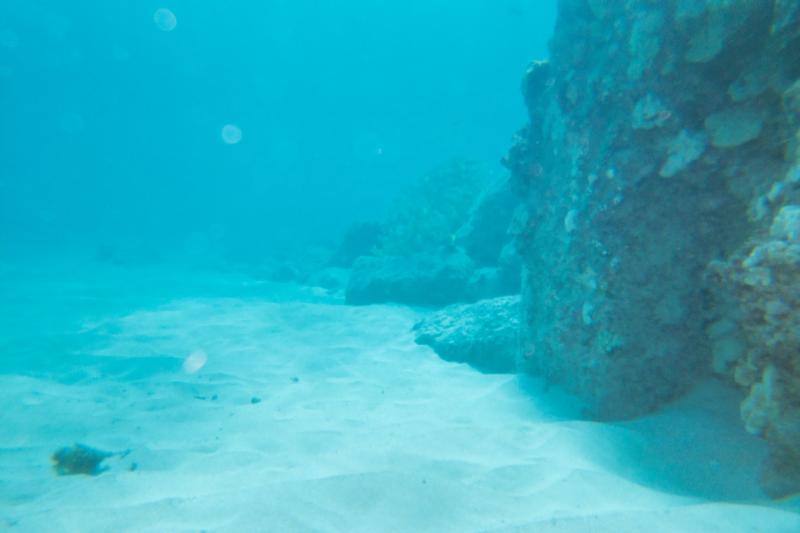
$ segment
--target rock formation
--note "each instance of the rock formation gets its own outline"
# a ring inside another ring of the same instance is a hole
[[[443,250],[437,253],[421,253],[408,256],[364,256],[355,261],[346,291],[346,300],[348,304],[364,304],[390,302],[424,306],[441,306],[456,302],[468,300],[468,286],[474,272],[474,263],[463,253],[447,250]]]
[[[517,366],[563,385],[586,401],[591,416],[603,419],[633,417],[650,411],[681,394],[701,374],[715,372],[743,387],[742,415],[746,428],[767,438],[773,458],[764,471],[764,487],[776,496],[800,489],[800,247],[800,2],[790,0],[561,0],[549,61],[532,63],[522,86],[531,122],[518,135],[506,161],[525,207],[514,223],[523,264],[522,347]]]
[[[515,208],[519,203],[506,180],[488,185],[481,194],[470,173],[457,166],[447,172],[434,175],[412,190],[424,200],[417,203],[415,196],[404,197],[396,211],[384,224],[383,239],[370,254],[364,253],[352,262],[352,273],[346,291],[347,303],[362,304],[390,302],[428,306],[439,306],[519,293],[521,265],[509,231]],[[457,192],[458,201],[441,199],[453,194],[450,189],[464,187]],[[459,177],[467,175],[466,184],[460,185]]]
[[[519,321],[519,296],[508,296],[484,300],[471,304],[449,306],[430,315],[417,324],[414,328],[417,343],[430,346],[444,360],[466,363],[481,371],[489,373],[511,373],[515,371],[515,360],[518,347]]]

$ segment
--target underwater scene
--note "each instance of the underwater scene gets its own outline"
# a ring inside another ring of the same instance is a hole
[[[0,532],[219,533],[275,532],[800,533],[800,0],[76,0],[0,0]]]

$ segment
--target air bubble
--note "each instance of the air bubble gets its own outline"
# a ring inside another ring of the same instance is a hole
[[[233,145],[239,143],[242,139],[242,130],[238,126],[231,124],[227,124],[222,129],[222,138],[225,143]]]
[[[177,27],[177,19],[174,13],[170,10],[166,8],[161,8],[156,10],[153,17],[154,22],[159,29],[166,32],[171,32]]]

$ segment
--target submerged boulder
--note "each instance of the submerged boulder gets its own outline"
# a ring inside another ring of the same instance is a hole
[[[430,346],[443,360],[467,363],[479,370],[489,373],[511,373],[515,371],[515,359],[518,346],[520,302],[519,296],[509,296],[484,300],[471,304],[455,305],[447,307],[425,318],[414,326],[417,344]]]
[[[513,246],[513,237],[511,229],[514,213],[520,202],[511,189],[510,182],[505,179],[492,184],[484,190],[471,210],[469,218],[456,235],[455,244],[462,248],[478,267],[470,280],[470,292],[475,299],[480,299],[519,294],[521,277],[521,265]]]
[[[509,181],[505,179],[491,184],[482,193],[471,210],[467,221],[458,232],[456,236],[456,243],[461,246],[470,257],[481,267],[493,267],[498,265],[503,247],[512,240],[508,231],[515,209],[521,201],[512,192]]]
[[[320,287],[330,290],[343,290],[347,285],[350,273],[350,271],[346,269],[334,267],[329,267],[311,274],[306,281],[306,284],[313,286]]]
[[[800,401],[800,237],[800,206],[790,205],[782,208],[775,216],[769,234],[751,250],[717,266],[719,279],[732,297],[735,321],[726,333],[726,338],[735,338],[741,346],[730,359],[731,364],[721,371],[730,373],[737,384],[749,391],[741,406],[741,414],[747,431],[764,437],[771,443],[770,458],[762,473],[762,483],[769,494],[778,497],[800,491],[800,411],[796,407]]]
[[[439,306],[519,293],[521,265],[513,251],[513,237],[509,230],[515,209],[521,201],[513,194],[508,178],[500,179],[486,185],[479,167],[463,160],[444,167],[424,178],[400,196],[382,224],[360,224],[351,228],[332,261],[333,265],[353,268],[346,292],[347,303],[364,304],[389,302],[428,306]]]
[[[336,267],[345,268],[350,268],[357,258],[362,256],[371,255],[379,247],[384,230],[381,224],[374,222],[359,222],[351,225],[347,230],[341,242],[334,253],[331,259],[331,264]]]
[[[471,300],[470,281],[474,273],[474,263],[462,252],[456,250],[451,252],[423,253],[410,256],[388,256],[362,257],[355,261],[346,291],[346,303],[359,305],[390,302],[424,306],[439,306]]]
[[[523,266],[521,348],[517,367],[563,385],[585,402],[587,416],[603,419],[633,418],[658,408],[685,392],[702,374],[714,372],[741,386],[743,427],[766,438],[773,456],[764,471],[764,487],[775,497],[800,489],[800,351],[797,340],[800,284],[797,244],[800,197],[800,12],[797,1],[741,0],[630,0],[623,2],[561,0],[548,63],[534,63],[522,85],[531,121],[518,135],[506,161],[526,213],[515,232]]]

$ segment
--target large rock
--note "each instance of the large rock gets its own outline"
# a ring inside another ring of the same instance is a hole
[[[743,262],[753,251],[776,241],[792,246],[783,227],[797,219],[791,210],[778,215],[785,206],[800,204],[800,2],[781,0],[624,0],[561,0],[549,62],[533,63],[523,85],[531,123],[519,133],[506,161],[527,211],[516,228],[523,265],[521,368],[563,385],[586,401],[590,416],[606,419],[632,417],[651,411],[685,391],[699,375],[715,370],[733,381],[735,373],[754,367],[746,380],[738,379],[747,398],[742,411],[748,428],[766,436],[777,459],[764,478],[774,496],[800,485],[800,423],[779,413],[794,412],[800,403],[800,388],[795,387],[800,351],[784,343],[786,332],[764,324],[766,313],[780,314],[784,324],[795,324],[798,302],[789,296],[797,291],[798,276],[777,277],[774,261],[788,261],[768,254],[751,269]],[[763,274],[767,287],[748,285]]]
[[[775,217],[769,234],[750,250],[727,261],[715,264],[717,279],[724,285],[720,289],[729,296],[733,294],[735,304],[730,307],[732,317],[720,318],[708,331],[714,334],[714,354],[728,355],[715,367],[718,371],[731,373],[737,383],[748,391],[740,409],[747,431],[766,437],[771,442],[770,459],[762,474],[763,487],[771,494],[778,497],[800,491],[800,409],[796,408],[800,400],[800,206],[790,205],[782,208]],[[731,328],[720,327],[730,322]]]
[[[328,267],[313,273],[304,281],[307,285],[324,288],[333,291],[337,291],[344,290],[348,284],[350,271],[344,268]]]
[[[456,235],[456,242],[475,263],[478,267],[471,281],[472,289],[476,298],[480,299],[519,294],[521,281],[521,264],[513,244],[513,237],[510,228],[515,210],[520,205],[520,199],[513,193],[508,179],[494,182],[484,190],[470,212],[469,218]]]
[[[479,301],[473,304],[449,306],[427,317],[413,327],[417,343],[430,346],[443,360],[467,363],[479,370],[489,373],[510,373],[515,371],[515,359],[518,348],[520,301],[519,296],[509,296]]]
[[[346,300],[348,304],[367,304],[392,302],[424,306],[440,306],[458,302],[470,301],[474,299],[474,291],[470,288],[475,269],[473,262],[462,252],[454,251],[450,253],[422,253],[408,257],[392,256],[361,257],[355,261],[346,291]]]
[[[504,246],[512,240],[508,231],[515,209],[521,201],[512,191],[509,180],[505,179],[491,184],[482,193],[471,210],[467,221],[457,234],[456,241],[477,264],[482,267],[493,267],[499,264],[502,251]]]
[[[331,258],[331,264],[336,267],[345,268],[350,268],[357,258],[362,256],[373,255],[375,251],[379,246],[384,231],[380,223],[369,222],[360,222],[351,225],[347,230],[341,242]]]

